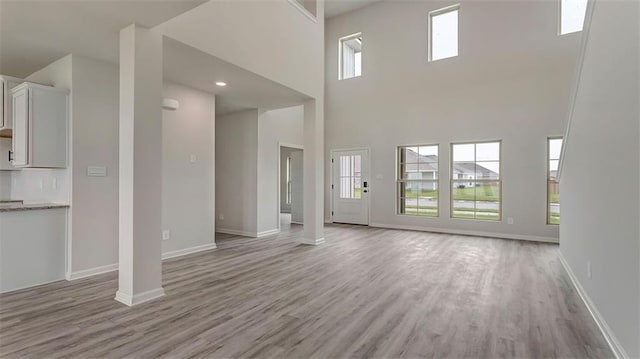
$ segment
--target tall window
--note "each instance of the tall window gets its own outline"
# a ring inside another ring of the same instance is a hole
[[[560,35],[562,35],[582,31],[586,12],[587,0],[560,0]]]
[[[291,204],[291,157],[287,157],[286,162],[286,204]]]
[[[362,193],[362,182],[361,161],[362,159],[360,155],[347,155],[339,157],[340,165],[340,198],[345,199],[361,199]]]
[[[560,212],[559,189],[559,184],[557,176],[559,162],[563,139],[559,137],[548,139],[548,165],[547,186],[548,190],[547,199],[547,223],[556,225],[560,223]]]
[[[398,148],[398,177],[397,181],[398,195],[398,214],[438,217],[438,145],[428,145],[426,146],[403,146]]]
[[[458,56],[458,26],[459,4],[434,11],[429,13],[429,61],[433,61]]]
[[[339,39],[339,80],[347,79],[355,77],[361,76],[362,62],[362,32],[344,37]]]
[[[452,144],[451,183],[451,217],[456,218],[492,220],[501,220],[501,183],[500,168],[501,144],[498,140],[493,142]]]

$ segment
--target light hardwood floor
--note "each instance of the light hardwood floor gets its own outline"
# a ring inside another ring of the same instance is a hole
[[[69,282],[59,282],[0,296],[0,357],[65,358],[239,357],[328,358],[348,357],[413,358],[576,357],[613,357],[605,341],[572,286],[558,259],[556,245],[516,241],[336,225],[326,226],[326,243],[316,247],[295,244],[294,238],[300,234],[300,227],[294,225],[292,229],[271,237],[256,239],[218,235],[218,249],[163,262],[165,297],[133,308],[126,307],[113,299],[117,286],[115,273]]]

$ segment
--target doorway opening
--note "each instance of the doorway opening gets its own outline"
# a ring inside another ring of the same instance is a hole
[[[299,145],[287,144],[279,143],[279,174],[278,189],[279,193],[278,220],[280,230],[286,229],[303,224],[303,147]]]

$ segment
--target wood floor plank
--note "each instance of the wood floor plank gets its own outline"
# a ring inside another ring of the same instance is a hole
[[[166,297],[130,308],[113,300],[117,285],[117,273],[111,273],[71,282],[60,282],[0,295],[0,357],[61,358],[408,358],[520,358],[524,357],[587,358],[614,357],[574,289],[558,258],[557,245],[507,240],[329,224],[325,229],[325,243],[315,247],[298,244],[295,240],[301,233],[301,227],[293,225],[277,235],[259,239],[227,235],[217,236],[218,249],[163,261],[163,281]]]

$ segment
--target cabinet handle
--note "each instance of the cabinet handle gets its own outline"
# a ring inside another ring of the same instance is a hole
[[[9,162],[13,161],[13,151],[9,150],[8,153],[8,158]]]

